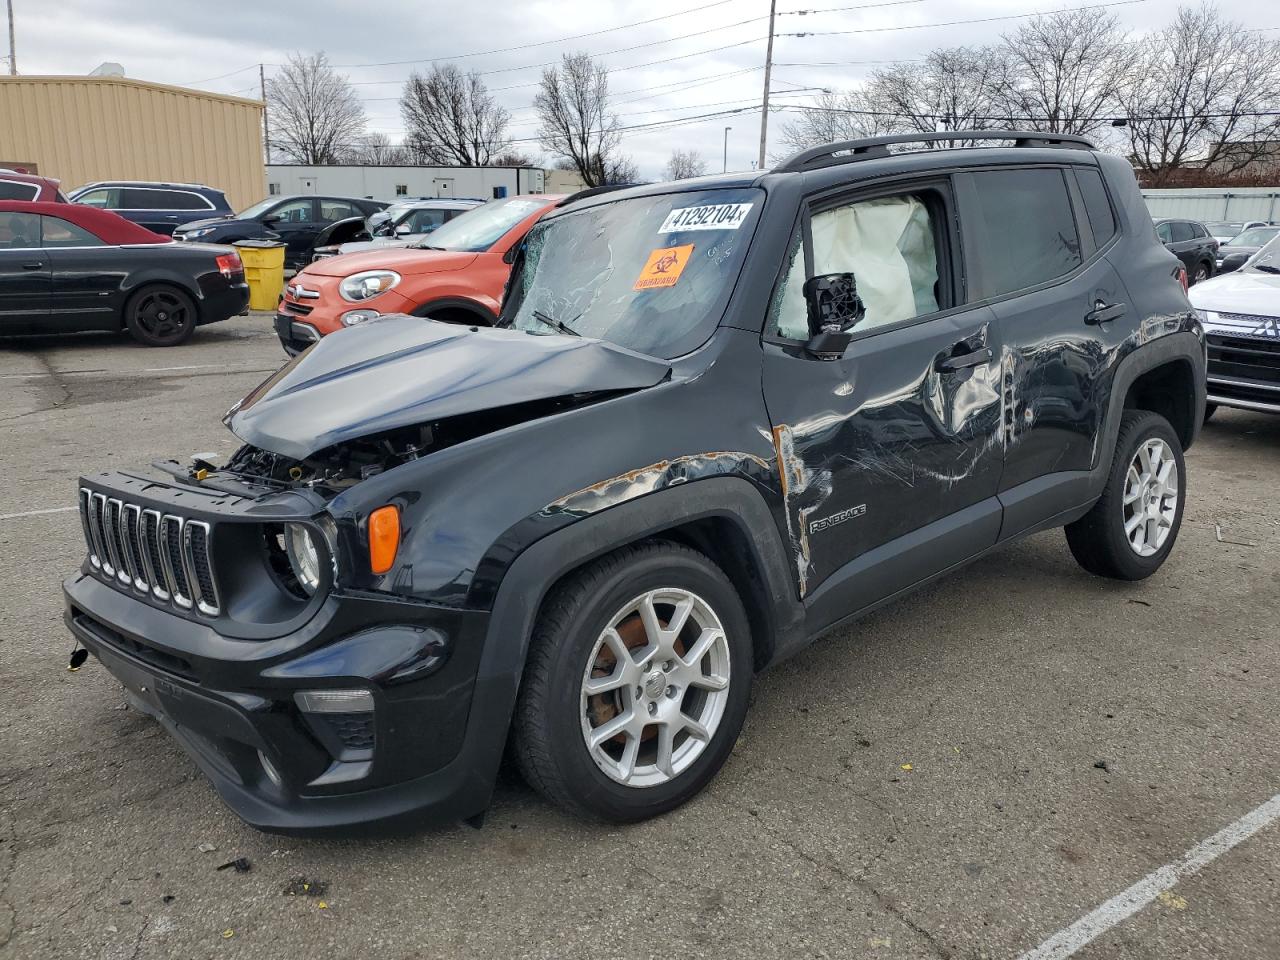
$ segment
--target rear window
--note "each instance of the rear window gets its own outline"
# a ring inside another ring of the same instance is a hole
[[[1099,171],[1092,169],[1077,169],[1076,174],[1077,180],[1085,206],[1086,213],[1096,246],[1100,247],[1106,244],[1116,233],[1116,224],[1105,186]]]
[[[997,296],[1039,285],[1070,273],[1082,263],[1081,250],[1069,196],[1062,171],[1057,169],[1029,169],[971,173],[977,201],[976,223],[970,225],[979,239],[976,256],[981,258],[985,297]]]
[[[35,184],[17,181],[0,180],[0,200],[17,200],[28,201],[35,200],[39,194],[39,186]]]

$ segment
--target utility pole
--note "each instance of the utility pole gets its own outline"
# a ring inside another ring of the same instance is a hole
[[[265,76],[264,65],[260,63],[259,66],[260,90],[260,95],[263,105],[263,128],[264,154],[265,162],[270,162],[269,128],[265,84]]]
[[[724,151],[722,172],[727,172],[727,144],[728,134],[733,128],[727,125],[724,129]]]
[[[771,77],[772,57],[777,0],[770,0],[769,32],[768,37],[765,66],[758,164],[758,169],[764,169],[765,165],[767,136],[767,123],[769,108],[769,98]]]
[[[9,61],[9,71],[10,75],[17,76],[15,42],[15,33],[13,9],[13,0],[7,0],[8,24],[9,46],[10,50]]]

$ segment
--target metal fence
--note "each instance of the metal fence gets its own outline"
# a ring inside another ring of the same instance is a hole
[[[1280,221],[1280,186],[1268,187],[1144,189],[1142,193],[1152,217],[1176,217],[1204,221],[1245,221],[1249,220]]]

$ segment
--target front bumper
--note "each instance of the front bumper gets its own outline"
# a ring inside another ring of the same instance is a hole
[[[485,716],[470,717],[479,659],[489,615],[393,599],[332,595],[311,620],[286,637],[244,642],[220,635],[209,625],[159,609],[85,571],[64,581],[65,620],[71,632],[124,686],[133,705],[159,720],[196,762],[234,812],[258,829],[291,834],[344,833],[470,817],[486,809],[493,775],[466,745],[478,740],[467,733],[489,726]],[[350,740],[351,714],[336,731],[326,715],[304,713],[293,697],[300,690],[370,690],[375,706],[357,740]]]
[[[315,327],[302,318],[285,313],[277,313],[275,317],[275,330],[284,350],[290,357],[295,356],[319,340],[322,335]]]

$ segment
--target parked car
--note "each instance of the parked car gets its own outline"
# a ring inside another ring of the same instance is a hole
[[[66,202],[66,197],[62,194],[58,180],[14,170],[0,168],[0,200],[12,200],[54,202]]]
[[[225,463],[170,464],[163,479],[96,471],[79,480],[88,554],[64,586],[69,629],[125,686],[133,703],[164,721],[238,815],[260,828],[298,833],[483,814],[508,743],[527,780],[550,800],[585,816],[629,822],[670,810],[702,790],[729,756],[743,721],[754,675],[831,629],[1018,537],[1064,524],[1073,555],[1091,573],[1131,581],[1153,575],[1173,550],[1186,502],[1184,450],[1198,437],[1205,399],[1203,330],[1177,278],[1182,266],[1156,242],[1130,164],[1069,135],[949,132],[838,143],[798,153],[776,169],[636,187],[579,200],[540,219],[521,248],[497,328],[387,316],[327,336],[233,406],[225,421],[243,444]],[[891,152],[900,143],[997,139],[1021,146]],[[947,625],[982,616],[975,610],[951,609]]]
[[[324,229],[317,237],[313,251],[312,260],[382,247],[406,247],[421,241],[440,226],[467,211],[480,205],[485,201],[471,200],[438,199],[421,201],[413,204],[401,205],[393,217],[384,219],[371,236],[367,226],[368,220],[354,218],[337,222]]]
[[[418,196],[414,197],[398,196],[383,209],[372,214],[366,219],[366,228],[371,235],[378,233],[378,228],[410,206],[417,203],[437,199],[433,197]]]
[[[287,353],[296,354],[329,333],[387,313],[405,313],[461,323],[491,325],[495,321],[518,244],[541,214],[569,198],[553,195],[525,195],[490,201],[458,216],[416,244],[403,249],[381,249],[316,260],[287,283],[276,316],[277,333]]]
[[[0,201],[0,333],[10,334],[85,331],[127,331],[136,341],[149,346],[173,346],[188,340],[197,325],[218,322],[246,311],[248,292],[242,262],[234,249],[197,244],[179,245],[113,213],[73,203]]]
[[[156,233],[169,236],[181,225],[215,216],[228,217],[234,213],[223,191],[201,184],[133,181],[103,181],[82,186],[71,193],[71,201],[111,211]]]
[[[286,265],[297,269],[309,262],[316,237],[322,229],[337,221],[357,217],[366,217],[387,205],[379,201],[355,198],[303,195],[269,197],[231,217],[195,220],[174,230],[174,238],[181,241],[198,240],[202,242],[228,244],[247,239],[279,240],[286,243]]]
[[[1275,236],[1240,268],[1195,288],[1189,296],[1205,328],[1208,346],[1208,402],[1206,418],[1220,406],[1280,413],[1280,236]]]
[[[1218,248],[1217,272],[1232,272],[1242,267],[1246,261],[1280,233],[1280,226],[1256,226],[1248,229]]]
[[[1253,220],[1255,221],[1221,221],[1205,222],[1204,225],[1212,237],[1219,241],[1220,245],[1225,244],[1243,232],[1254,227],[1270,225],[1263,221]]]
[[[1180,259],[1186,267],[1189,285],[1204,281],[1213,275],[1217,259],[1218,242],[1210,236],[1205,226],[1195,221],[1168,218],[1154,220],[1158,239]]]

